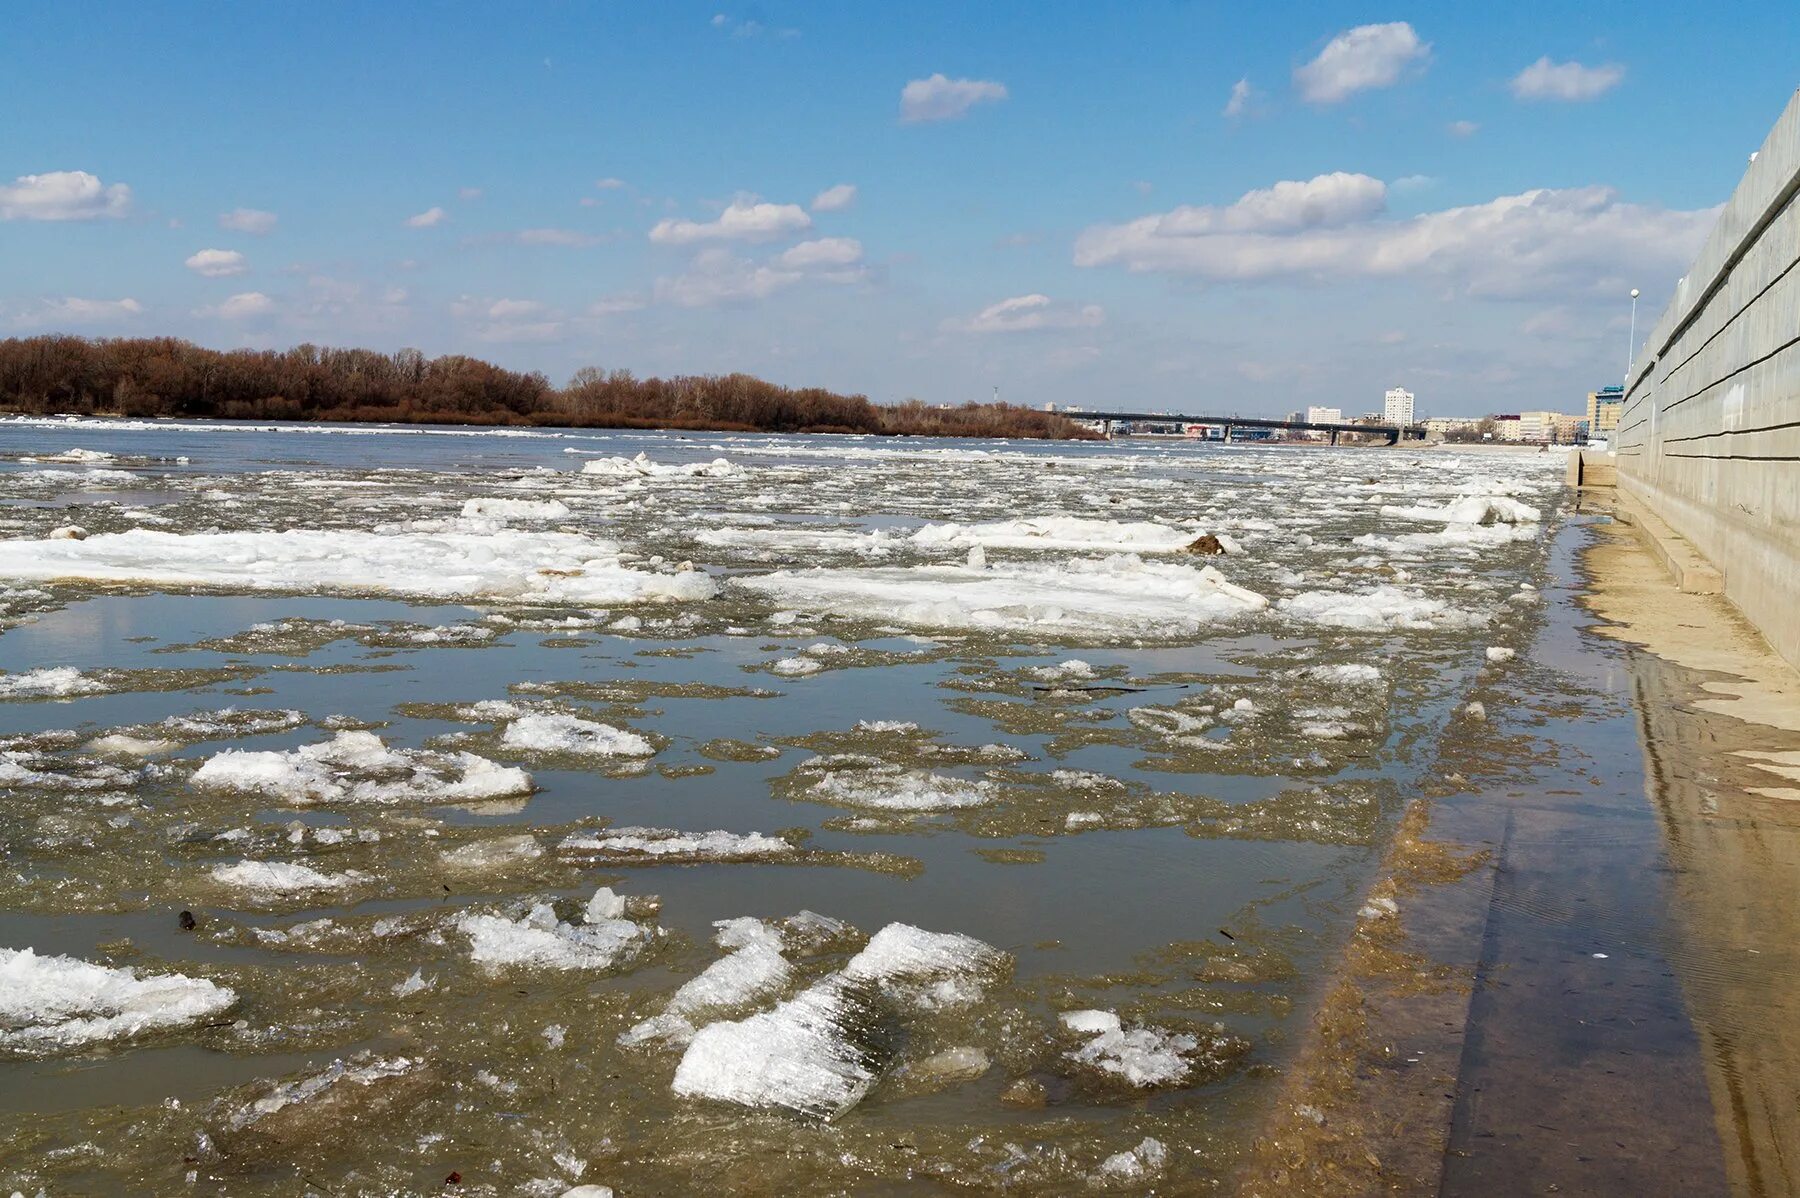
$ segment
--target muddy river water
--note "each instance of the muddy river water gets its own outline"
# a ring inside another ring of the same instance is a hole
[[[1556,455],[1136,443],[1044,445],[825,438],[38,422],[0,423],[0,1191],[32,1193],[558,1193],[588,1183],[623,1193],[1208,1190],[1234,1175],[1405,807],[1446,752],[1468,756],[1488,732],[1467,706],[1535,635],[1565,499]]]

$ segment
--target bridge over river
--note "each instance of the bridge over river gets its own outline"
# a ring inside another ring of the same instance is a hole
[[[1102,422],[1109,437],[1115,424],[1139,424],[1146,423],[1207,425],[1223,428],[1223,440],[1230,443],[1234,431],[1240,429],[1281,430],[1291,432],[1319,432],[1328,434],[1331,444],[1337,444],[1341,433],[1385,437],[1387,444],[1392,445],[1405,440],[1425,440],[1428,434],[1422,425],[1380,425],[1345,423],[1320,423],[1273,418],[1211,415],[1193,415],[1165,412],[1153,413],[1074,410],[1059,413],[1071,419]]]

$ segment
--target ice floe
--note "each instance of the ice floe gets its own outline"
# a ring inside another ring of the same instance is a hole
[[[1413,630],[1462,629],[1481,627],[1488,623],[1485,615],[1456,607],[1446,600],[1392,586],[1382,586],[1363,593],[1310,591],[1283,598],[1278,605],[1282,613],[1298,621],[1328,627],[1363,630],[1405,629]]]
[[[1115,1012],[1097,1010],[1065,1012],[1058,1017],[1062,1026],[1082,1039],[1082,1043],[1068,1054],[1071,1061],[1140,1088],[1181,1084],[1187,1079],[1194,1068],[1192,1059],[1200,1048],[1198,1037],[1189,1034],[1169,1032],[1148,1026],[1126,1027]]]
[[[592,459],[584,463],[581,470],[582,475],[627,479],[677,477],[701,477],[716,478],[737,477],[746,473],[746,469],[723,458],[718,458],[709,462],[673,464],[655,462],[645,453],[641,452],[633,458],[618,456]]]
[[[76,668],[63,666],[38,668],[17,673],[0,675],[0,699],[13,698],[61,698],[101,693],[110,689],[105,683],[84,674]]]
[[[655,747],[643,736],[607,724],[586,720],[567,714],[550,712],[519,715],[507,724],[500,743],[507,748],[542,753],[564,753],[579,756],[606,757],[646,757],[655,754]]]
[[[192,1025],[223,1012],[237,1000],[233,990],[210,981],[176,974],[155,975],[128,968],[112,968],[66,956],[40,956],[31,949],[0,948],[0,1051],[28,1055],[50,1053]]]
[[[215,866],[210,872],[213,880],[233,889],[243,891],[258,897],[284,896],[340,890],[358,879],[355,874],[326,874],[300,863],[242,860],[234,863]]]
[[[77,580],[132,583],[162,587],[215,587],[229,590],[368,593],[444,599],[473,598],[552,604],[612,604],[705,599],[716,591],[710,576],[698,571],[661,572],[625,564],[616,543],[565,532],[505,531],[421,533],[293,528],[277,532],[170,532],[142,529],[91,536],[84,540],[0,540],[0,578],[40,581]]]
[[[1187,631],[1268,607],[1266,597],[1231,583],[1215,568],[1147,562],[1137,555],[1119,554],[1096,560],[1081,559],[1051,564],[952,565],[788,570],[734,580],[736,585],[780,603],[823,610],[838,616],[924,627],[1038,631],[1081,638]]]
[[[471,753],[391,749],[370,731],[343,731],[330,740],[284,752],[225,750],[204,761],[191,780],[200,789],[253,793],[297,804],[329,803],[477,802],[527,794],[532,790],[531,776],[521,769],[501,765]]]
[[[788,841],[759,833],[738,834],[720,830],[698,833],[647,827],[622,827],[592,832],[573,833],[560,842],[558,851],[566,855],[624,862],[643,861],[674,863],[701,861],[749,861],[784,857],[797,851]]]
[[[656,934],[656,930],[622,918],[586,916],[580,924],[560,921],[550,903],[537,903],[520,919],[491,914],[466,913],[458,918],[457,926],[470,941],[471,960],[489,969],[536,968],[571,970],[610,969],[636,958]]]

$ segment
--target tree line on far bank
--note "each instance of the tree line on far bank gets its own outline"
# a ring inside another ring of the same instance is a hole
[[[390,353],[304,344],[285,350],[213,350],[174,338],[90,339],[63,334],[0,340],[0,409],[26,413],[299,421],[346,421],[956,436],[1083,438],[1094,435],[1063,416],[1013,405],[972,403],[943,409],[912,400],[892,407],[818,388],[789,388],[743,374],[638,378],[627,371],[583,368],[560,390],[541,373],[511,371],[463,354],[429,358],[414,348]]]

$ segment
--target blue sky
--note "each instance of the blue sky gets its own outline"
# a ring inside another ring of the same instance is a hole
[[[1630,286],[1644,290],[1638,329],[1646,331],[1795,85],[1800,4],[1737,4],[1724,19],[1693,5],[1600,3],[1384,9],[1345,5],[1073,4],[50,4],[7,6],[0,32],[0,333],[177,334],[219,347],[325,343],[469,353],[562,379],[581,364],[653,373],[741,371],[891,399],[1008,400],[1281,413],[1311,402],[1370,411],[1387,385],[1408,385],[1430,414],[1563,407],[1623,372]]]

